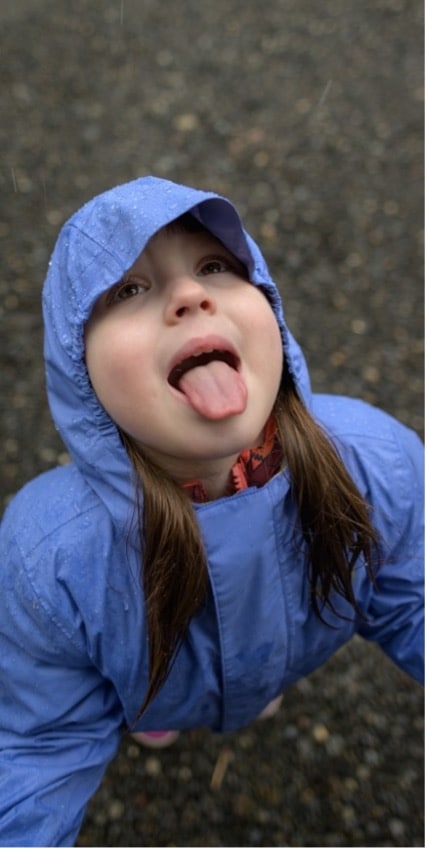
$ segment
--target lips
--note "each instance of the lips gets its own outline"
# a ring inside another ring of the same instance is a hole
[[[209,336],[205,338],[194,338],[186,343],[176,354],[173,359],[171,365],[168,375],[168,383],[174,388],[179,390],[179,385],[182,378],[189,371],[197,367],[204,366],[214,361],[219,361],[226,364],[237,372],[239,372],[240,366],[240,360],[233,346],[223,338],[218,336]]]

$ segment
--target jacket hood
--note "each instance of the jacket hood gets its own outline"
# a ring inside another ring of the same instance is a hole
[[[133,501],[133,489],[130,463],[115,425],[98,401],[91,387],[84,359],[84,326],[98,297],[118,281],[139,255],[151,237],[161,228],[184,213],[189,211],[247,267],[251,283],[262,287],[274,311],[281,333],[286,360],[300,394],[308,404],[310,397],[310,386],[305,362],[299,347],[286,327],[280,295],[271,277],[259,248],[245,230],[234,206],[225,198],[214,193],[195,189],[154,177],[144,177],[106,191],[90,201],[71,217],[61,230],[51,258],[43,292],[43,308],[45,327],[45,358],[48,399],[55,424],[73,460],[84,477],[106,505],[116,521],[122,526],[127,525]]]

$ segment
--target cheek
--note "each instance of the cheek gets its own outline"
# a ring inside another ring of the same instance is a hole
[[[270,327],[268,342],[268,355],[266,361],[266,375],[269,379],[271,390],[275,400],[282,380],[284,358],[282,340],[279,328],[275,320]]]
[[[257,312],[259,332],[259,337],[264,354],[264,359],[269,371],[273,375],[279,374],[279,382],[282,373],[283,363],[283,346],[280,329],[273,311],[269,303],[264,295],[259,292],[259,301],[257,307]]]
[[[280,374],[280,380],[282,375],[283,370],[284,356],[283,344],[281,332],[275,320],[275,356],[277,364],[279,368]]]
[[[92,329],[86,336],[86,365],[92,385],[99,399],[106,409],[112,413],[111,409],[126,390],[132,375],[132,365],[135,360],[132,354],[132,348],[129,344],[129,338],[106,327]]]

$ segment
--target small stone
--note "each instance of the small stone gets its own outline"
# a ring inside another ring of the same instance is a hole
[[[160,760],[156,757],[149,757],[145,762],[145,767],[147,774],[153,777],[157,777],[161,775],[162,771],[162,766]]]
[[[363,378],[368,382],[372,384],[377,384],[380,380],[380,372],[376,366],[369,365],[363,369]]]
[[[70,455],[66,452],[62,452],[58,454],[57,460],[59,465],[65,465],[69,464],[71,460]]]
[[[363,263],[363,259],[359,253],[353,252],[346,259],[346,265],[352,269],[361,267]]]
[[[199,123],[196,115],[191,113],[184,113],[186,114],[181,114],[175,117],[174,122],[173,122],[176,129],[182,132],[189,132],[193,131],[197,128]]]
[[[123,815],[125,808],[124,803],[119,800],[112,800],[109,806],[108,811],[109,816],[111,820],[116,820],[120,819]]]
[[[128,746],[126,754],[131,759],[137,759],[141,756],[141,751],[139,747],[135,744],[132,744]]]
[[[384,203],[383,207],[384,213],[388,216],[396,216],[399,212],[399,205],[396,201],[392,200],[389,200]]]
[[[360,335],[364,334],[367,329],[367,324],[365,320],[357,318],[351,321],[351,329],[355,334]]]
[[[390,832],[393,837],[397,838],[403,836],[405,832],[405,826],[403,822],[396,818],[390,819],[389,826]]]
[[[188,781],[192,779],[193,775],[191,768],[188,766],[183,766],[178,769],[178,776],[180,780],[184,781]]]
[[[313,727],[312,734],[313,738],[317,743],[322,744],[328,741],[330,734],[328,730],[325,725],[321,724],[317,724]]]

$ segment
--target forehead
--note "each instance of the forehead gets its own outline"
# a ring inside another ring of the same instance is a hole
[[[162,228],[153,235],[145,247],[144,251],[152,247],[156,247],[160,244],[167,246],[168,243],[177,245],[198,247],[207,243],[211,243],[222,248],[226,251],[231,254],[221,242],[218,238],[214,236],[211,232],[196,222],[194,228],[187,227],[179,220]]]
[[[162,228],[153,235],[132,265],[128,272],[145,261],[157,262],[166,260],[170,257],[172,259],[181,252],[195,254],[206,252],[217,251],[233,260],[243,267],[232,252],[224,246],[222,242],[197,222],[195,229],[189,229],[178,220]]]

